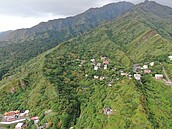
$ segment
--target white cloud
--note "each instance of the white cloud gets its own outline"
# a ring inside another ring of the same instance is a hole
[[[39,23],[40,22],[63,17],[72,16],[79,14],[83,12],[92,7],[99,7],[109,3],[121,1],[119,0],[0,0],[0,31],[11,30],[12,30],[20,28],[25,28],[30,27]],[[155,1],[172,7],[172,0],[155,0]],[[132,2],[136,4],[140,2],[142,2],[145,0],[128,0],[126,1]]]
[[[41,22],[45,22],[51,19],[55,19],[54,18],[56,19],[60,17],[65,17],[63,16],[56,16],[48,15],[44,17],[40,17],[36,18],[37,17],[26,17],[12,16],[8,16],[0,15],[0,32],[9,30],[13,30],[21,28],[29,28]]]

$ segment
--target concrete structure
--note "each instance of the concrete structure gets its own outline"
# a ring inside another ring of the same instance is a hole
[[[161,74],[155,74],[155,79],[160,80],[164,79],[163,78],[163,75]]]

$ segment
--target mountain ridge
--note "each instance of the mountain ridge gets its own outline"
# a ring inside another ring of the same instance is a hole
[[[23,38],[26,36],[32,35],[33,34],[42,32],[47,31],[57,31],[68,28],[69,27],[81,26],[85,24],[83,23],[87,21],[86,25],[87,24],[91,24],[88,26],[94,27],[99,26],[97,25],[103,22],[114,18],[118,16],[127,11],[135,5],[129,2],[117,2],[119,3],[115,3],[109,4],[99,8],[93,8],[86,11],[82,13],[72,17],[63,18],[47,21],[49,22],[44,22],[40,23],[37,25],[27,29],[21,29],[0,34],[0,41],[7,40],[18,39]],[[96,19],[96,18],[98,14],[100,19]],[[80,33],[80,31],[85,31],[83,30],[82,29],[77,31]],[[86,18],[82,20],[82,18]],[[90,20],[92,21],[89,22],[89,19]],[[94,18],[95,20],[92,20],[93,19]],[[109,11],[109,15],[108,13]]]

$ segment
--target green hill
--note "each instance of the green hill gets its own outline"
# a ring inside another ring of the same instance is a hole
[[[56,46],[60,43],[64,41],[65,41],[89,31],[95,28],[104,22],[114,19],[126,12],[134,6],[132,3],[126,2],[117,2],[119,3],[115,3],[109,4],[100,8],[92,8],[88,10],[81,14],[72,17],[68,17],[63,19],[49,20],[51,21],[41,23],[31,28],[5,32],[4,33],[0,33],[0,46],[0,78],[1,80],[2,76],[10,70],[12,70],[17,67],[23,64],[27,61],[48,50]]]
[[[145,11],[145,8],[153,2],[145,2],[136,6],[132,10],[115,20],[105,24],[89,32],[63,43],[56,47],[36,57],[20,67],[6,74],[0,84],[0,112],[2,113],[6,111],[20,109],[29,109],[31,113],[30,116],[40,116],[40,125],[46,122],[48,123],[48,128],[53,129],[57,128],[66,129],[73,127],[77,129],[112,129],[116,128],[125,129],[139,129],[172,128],[172,117],[171,113],[172,101],[172,89],[162,80],[157,80],[153,78],[155,73],[162,73],[162,65],[164,65],[171,77],[172,73],[169,71],[172,67],[172,62],[167,58],[171,53],[172,47],[171,32],[165,27],[172,25],[168,21],[169,17],[160,17],[157,9],[156,14],[153,10]],[[145,65],[151,62],[155,62],[155,66],[148,66],[152,70],[152,74],[144,74],[143,70],[137,71],[142,75],[141,82],[134,79],[133,64]],[[104,109],[112,108],[112,114],[108,115],[104,114]],[[164,22],[163,26],[157,25],[156,19]],[[165,11],[165,7],[155,3],[152,5],[160,7]],[[126,73],[133,76],[131,77],[122,76],[121,73]],[[45,115],[44,112],[51,109],[52,113]],[[98,66],[98,70],[94,70],[94,64]],[[146,14],[150,14],[152,18],[151,20]],[[30,128],[36,128],[31,124]],[[107,64],[107,69],[103,61]]]

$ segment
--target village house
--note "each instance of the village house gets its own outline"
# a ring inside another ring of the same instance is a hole
[[[146,74],[149,74],[153,71],[149,70],[144,70],[145,75]]]
[[[104,114],[107,115],[111,115],[113,112],[114,111],[110,108],[104,108]]]
[[[104,80],[104,77],[102,75],[100,78],[100,81]]]
[[[155,74],[155,79],[160,80],[164,79],[163,78],[163,75],[161,74]]]
[[[122,71],[121,72],[121,76],[128,76],[128,74]]]
[[[150,66],[154,66],[154,62],[152,62],[151,61]]]
[[[148,69],[148,65],[143,65],[142,69]]]
[[[104,65],[104,70],[107,70],[107,65]]]
[[[36,120],[39,120],[39,117],[37,116],[33,117],[30,119],[34,121]]]
[[[103,61],[103,64],[108,65],[109,63],[109,59],[108,61],[107,59]]]
[[[101,56],[101,58],[100,56],[101,60],[104,60],[108,57],[105,57]]]
[[[168,56],[169,59],[172,60],[172,56]]]
[[[97,67],[101,68],[99,67],[101,67],[101,63],[97,63]]]
[[[96,60],[94,58],[89,61],[94,62],[96,61]]]
[[[90,64],[95,65],[96,65],[96,60],[94,58],[89,61],[93,62]]]
[[[94,79],[98,79],[100,77],[95,75],[94,74]]]
[[[100,68],[98,66],[94,66],[94,70],[98,71],[97,70]]]
[[[110,87],[113,85],[110,83],[107,85]]]
[[[132,79],[132,75],[130,73],[128,76],[129,79]]]
[[[134,78],[137,80],[141,80],[141,75],[139,74],[134,74]]]
[[[136,70],[138,69],[142,68],[141,67],[139,64],[134,64],[133,71],[134,72],[138,71]]]

